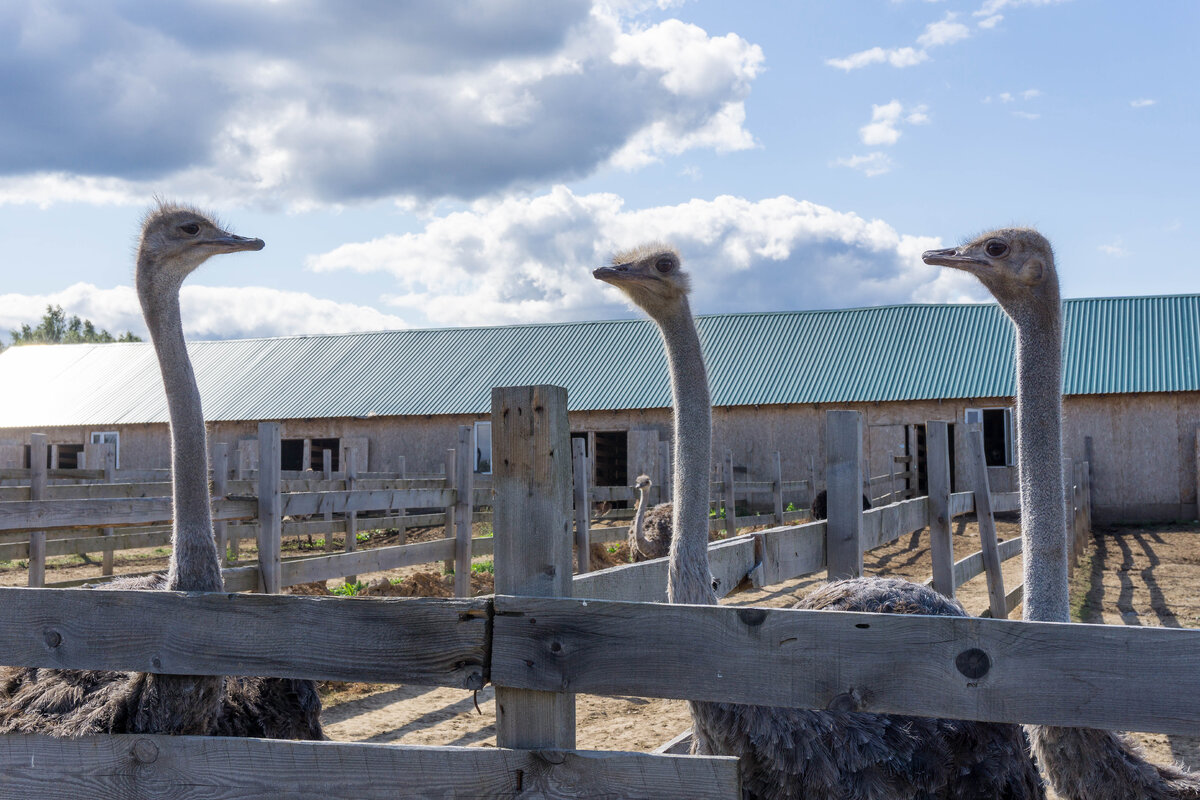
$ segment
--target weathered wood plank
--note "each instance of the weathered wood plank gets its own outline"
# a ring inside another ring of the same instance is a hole
[[[69,500],[14,502],[0,503],[0,531],[30,531],[39,530],[135,527],[171,523],[173,518],[173,503],[170,497],[148,498]],[[252,500],[217,500],[212,501],[214,518],[228,521],[253,519],[257,518],[257,503]]]
[[[351,574],[374,572],[441,561],[455,556],[455,541],[451,539],[439,539],[431,541],[310,557],[285,561],[282,565],[282,585],[286,586],[341,577]]]
[[[752,576],[755,584],[761,586],[774,585],[793,578],[817,572],[825,567],[826,521],[818,521],[796,526],[780,527],[752,534],[759,542],[761,569],[756,569]]]
[[[534,797],[673,798],[679,800],[726,800],[740,796],[736,759],[624,752],[517,750],[499,748],[406,746],[351,743],[277,741],[256,739],[129,735],[64,739],[16,734],[0,737],[0,798],[72,800],[82,797],[118,797],[129,800],[169,797],[253,800],[326,800],[351,796],[359,800],[392,800],[397,797],[446,797],[497,798]]]
[[[290,516],[321,513],[327,511],[338,513],[369,511],[387,511],[395,507],[414,508],[443,508],[454,504],[456,500],[454,489],[436,489],[388,490],[368,490],[294,493],[283,496],[283,515]]]
[[[578,597],[645,602],[665,602],[668,565],[668,557],[664,557],[595,571],[574,577],[572,595]],[[718,598],[729,594],[753,571],[756,561],[753,534],[711,543],[708,549],[711,573],[718,583],[715,588]]]
[[[486,682],[486,635],[488,600],[416,598],[356,598],[218,593],[51,589],[34,590],[0,587],[0,653],[6,665],[77,669],[107,669],[184,674],[264,675],[332,680],[396,682],[479,688]]]
[[[171,531],[168,529],[145,532],[115,534],[109,537],[95,536],[64,539],[50,539],[45,542],[45,552],[46,556],[78,555],[89,553],[162,546],[171,542]],[[20,559],[28,556],[28,542],[19,542],[0,545],[0,561]]]
[[[1004,582],[990,497],[990,490],[982,430],[977,425],[968,431],[969,468],[971,472],[975,507],[981,546],[981,558],[986,576],[991,614],[995,618],[1006,618]]]
[[[458,427],[458,439],[455,451],[456,456],[455,475],[456,503],[454,513],[456,522],[455,531],[455,596],[468,598],[471,594],[470,583],[472,565],[473,519],[473,483],[475,454],[473,426],[463,425]]]
[[[258,591],[269,594],[278,594],[282,588],[282,503],[280,483],[281,439],[280,422],[260,422],[258,426],[258,442],[259,464],[257,496],[258,512],[257,546],[260,577]]]
[[[826,412],[827,543],[826,547],[827,565],[830,579],[857,577],[862,575],[862,542],[863,528],[861,503],[862,487],[862,415],[857,411],[834,410]]]
[[[982,720],[1120,729],[1187,734],[1200,727],[1200,630],[1028,622],[961,617],[933,617],[783,609],[688,606],[497,596],[491,674],[495,685],[615,695],[678,698],[813,708],[856,704],[856,710]],[[1145,672],[1147,653],[1153,653],[1154,680],[1130,680]]]
[[[589,528],[590,506],[588,499],[588,486],[589,464],[586,452],[587,439],[582,438],[571,438],[572,454],[573,498],[575,533],[576,573],[582,574],[590,571],[590,541]]]
[[[933,571],[932,588],[950,598],[954,598],[953,567],[954,560],[951,527],[950,493],[951,477],[949,468],[948,423],[941,421],[929,421],[926,425],[928,488],[928,524],[930,532],[930,546]]]
[[[956,492],[949,495],[948,508],[950,516],[953,517],[975,512],[974,497],[973,492]]]
[[[903,536],[925,528],[928,524],[928,503],[925,496],[902,501],[863,512],[863,535],[862,542],[863,550],[867,551],[889,543]]]
[[[139,483],[110,483],[67,484],[47,485],[44,500],[148,497],[171,496],[171,482]],[[0,488],[0,502],[27,501],[31,499],[28,486]]]
[[[594,503],[603,502],[636,501],[636,494],[635,490],[629,487],[613,486],[594,486],[589,488],[589,500]]]
[[[47,438],[45,434],[35,433],[30,435],[31,447],[31,465],[30,490],[31,504],[44,500],[47,487],[47,467],[46,458]],[[32,587],[42,587],[45,581],[46,539],[45,529],[29,532],[28,585]]]
[[[1007,492],[1005,493],[994,493],[992,496],[993,513],[1020,511],[1020,497],[1019,492]]]

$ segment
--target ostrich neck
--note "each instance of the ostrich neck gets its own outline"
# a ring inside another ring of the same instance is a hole
[[[634,521],[634,528],[635,540],[639,548],[645,553],[648,548],[648,542],[644,534],[644,520],[648,504],[648,492],[644,487],[639,490],[639,498]]]
[[[166,588],[170,590],[193,591],[222,591],[223,585],[213,534],[210,505],[205,427],[199,392],[183,335],[178,292],[174,290],[142,297],[145,316],[159,363],[168,405],[171,438],[174,515],[172,550]]]
[[[707,554],[709,468],[711,444],[711,411],[707,378],[700,343],[686,297],[676,309],[657,320],[667,353],[674,406],[674,463],[673,470],[675,494],[669,564],[668,598],[671,603],[696,604],[716,604]]]
[[[1023,531],[1025,596],[1024,615],[1028,620],[1069,622],[1069,605],[1064,483],[1062,471],[1061,330],[1061,313],[1057,303],[1040,314],[1031,309],[1013,318],[1016,328],[1018,458]]]

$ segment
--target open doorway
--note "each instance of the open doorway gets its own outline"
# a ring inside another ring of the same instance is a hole
[[[336,472],[340,470],[340,438],[314,438],[311,442],[310,469],[320,473],[324,469],[323,451],[327,449],[331,451],[331,471]]]
[[[594,432],[594,462],[595,482],[597,486],[627,486],[627,472],[628,450],[626,431]]]

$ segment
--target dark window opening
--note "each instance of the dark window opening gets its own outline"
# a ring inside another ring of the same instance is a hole
[[[627,479],[627,459],[628,455],[627,434],[624,430],[613,432],[595,432],[594,437],[594,461],[595,481],[597,486],[625,486]],[[622,502],[613,504],[617,507],[626,507],[627,503]]]
[[[1010,449],[1008,436],[1009,426],[1009,413],[1007,409],[982,409],[982,426],[984,442],[985,459],[987,466],[1007,466]]]
[[[340,438],[324,438],[322,439],[313,439],[311,443],[311,463],[310,468],[315,471],[320,472],[324,470],[323,450],[327,449],[331,451],[331,471],[336,472],[340,470]]]
[[[926,425],[919,424],[914,426],[916,430],[917,450],[916,454],[918,474],[918,496],[928,495],[928,461]],[[950,490],[953,494],[957,490],[955,462],[955,424],[951,423],[948,427],[948,456],[950,476]]]
[[[283,439],[281,442],[281,450],[280,469],[284,471],[302,471],[304,468],[303,461],[304,439]]]
[[[60,444],[58,447],[58,464],[60,469],[79,469],[81,457],[84,452],[84,444]],[[95,469],[102,468],[104,464],[92,465],[85,465]]]

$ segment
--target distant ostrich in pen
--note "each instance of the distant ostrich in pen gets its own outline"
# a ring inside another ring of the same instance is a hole
[[[159,733],[183,735],[221,735],[323,739],[319,721],[320,702],[313,682],[284,679],[10,668],[0,671],[0,733],[23,732],[73,737],[101,733]],[[109,585],[115,589],[220,592],[224,588],[212,529],[205,430],[199,393],[183,335],[179,298],[180,285],[189,274],[214,254],[263,249],[263,241],[230,234],[195,209],[161,203],[143,223],[135,276],[136,287],[162,374],[170,421],[174,519],[168,575],[118,579]]]
[[[853,798],[863,800],[1001,798],[1011,800],[1045,797],[1040,780],[1019,726],[850,712],[837,712],[691,701],[696,753],[733,755],[740,758],[744,797],[766,800],[790,798]],[[667,589],[670,603],[717,604],[708,562],[708,469],[711,441],[711,414],[705,365],[687,298],[691,285],[675,249],[654,243],[617,255],[612,266],[595,269],[594,276],[619,288],[657,323],[668,357],[674,408],[674,471],[675,507]],[[958,605],[925,588],[899,580],[861,579],[833,582],[801,602],[806,608],[956,615],[966,615]]]
[[[1037,230],[1014,228],[990,232],[961,247],[925,252],[924,262],[960,269],[975,275],[989,289],[1016,328],[1017,396],[1017,437],[1024,558],[1024,619],[1070,623],[1064,483],[1062,472],[1061,385],[1062,320],[1058,279],[1051,245]],[[1055,792],[1067,800],[1174,800],[1200,797],[1200,776],[1172,766],[1150,764],[1137,744],[1120,733],[1096,729],[1029,726],[1034,751]]]
[[[640,493],[635,518],[629,530],[628,542],[631,558],[635,562],[659,558],[667,555],[670,547],[673,512],[672,503],[661,503],[648,508],[648,496],[652,483],[647,475],[638,475],[634,486]]]

